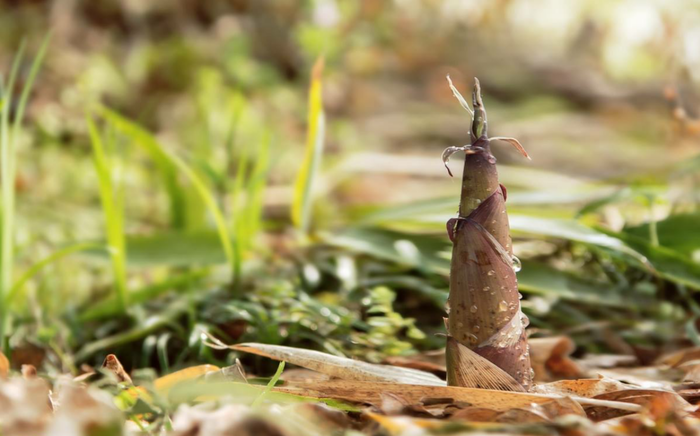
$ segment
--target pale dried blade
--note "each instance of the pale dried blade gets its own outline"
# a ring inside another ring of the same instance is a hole
[[[533,392],[549,394],[574,395],[581,397],[590,398],[610,392],[614,392],[626,389],[633,389],[637,387],[633,385],[627,385],[616,380],[603,378],[589,379],[561,380],[538,385],[533,388]]]
[[[283,346],[254,343],[244,343],[230,346],[227,348],[263,356],[279,361],[283,361],[335,377],[348,380],[356,380],[400,383],[435,386],[444,386],[445,382],[433,374],[418,370],[385,365],[373,364],[312,350]]]
[[[530,160],[531,160],[531,158],[526,151],[523,146],[516,138],[510,137],[493,137],[488,139],[492,140],[491,141],[495,140],[499,140],[504,141],[509,143],[515,148],[525,157]]]
[[[453,84],[451,79],[449,75],[447,75],[446,78],[448,82],[449,86],[452,91],[454,96],[456,97],[460,104],[469,114],[473,116],[473,112],[471,108],[469,106],[467,102],[461,94],[456,88]]]

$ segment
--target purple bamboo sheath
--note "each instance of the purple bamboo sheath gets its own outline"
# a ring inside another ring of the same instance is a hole
[[[472,142],[465,159],[458,218],[450,220],[447,225],[453,244],[450,278],[448,333],[459,343],[496,365],[527,390],[532,380],[526,333],[527,319],[520,309],[520,296],[517,286],[516,272],[513,266],[512,249],[508,218],[505,205],[507,195],[504,187],[499,184],[495,158],[490,153],[490,142],[486,133],[486,114],[481,101],[478,81],[474,91],[474,120],[472,126]],[[465,378],[459,372],[470,370],[467,365],[459,360],[465,358],[454,347],[447,346],[448,385],[463,386]]]

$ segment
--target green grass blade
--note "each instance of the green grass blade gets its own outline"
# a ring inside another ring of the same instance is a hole
[[[206,205],[213,217],[217,228],[222,246],[229,262],[232,266],[236,263],[231,236],[230,236],[224,216],[214,197],[200,177],[181,159],[177,156],[173,154],[169,156],[176,166],[190,181]]]
[[[177,299],[168,306],[155,315],[149,317],[147,321],[128,330],[117,333],[111,336],[105,337],[86,344],[75,354],[75,361],[79,362],[83,361],[94,354],[104,350],[113,350],[118,347],[141,339],[159,330],[169,324],[174,322],[188,311],[193,303],[187,299]]]
[[[48,34],[44,39],[33,61],[26,82],[19,98],[16,116],[13,127],[13,136],[17,135],[21,127],[21,123],[23,118],[30,93],[44,57],[46,53],[51,38],[51,34]]]
[[[98,106],[98,111],[101,117],[108,121],[113,127],[139,145],[152,159],[162,179],[170,202],[171,224],[173,228],[180,229],[185,228],[187,211],[186,193],[178,181],[177,169],[167,153],[152,134],[134,122],[104,106]]]
[[[32,265],[29,269],[25,271],[15,283],[5,298],[5,303],[8,307],[19,294],[25,284],[47,266],[71,254],[82,251],[103,248],[103,244],[87,243],[80,243],[67,246],[54,252],[48,256]]]
[[[231,226],[235,239],[234,249],[236,262],[234,266],[234,277],[240,277],[242,267],[241,260],[245,250],[244,246],[244,240],[247,235],[245,232],[244,206],[241,205],[241,201],[244,196],[243,192],[250,157],[248,148],[243,148],[238,158],[238,163],[232,189],[231,217],[232,221]]]
[[[21,92],[18,109],[10,132],[10,113],[12,109],[12,94],[23,56],[25,44],[22,42],[12,65],[7,87],[2,82],[2,104],[0,108],[0,179],[2,186],[2,195],[1,204],[2,216],[0,232],[0,349],[4,349],[5,341],[5,330],[7,322],[5,298],[12,292],[14,260],[14,242],[16,155],[16,146],[14,142],[18,135],[26,106],[32,86],[46,51],[48,40],[48,35],[32,63],[29,76]]]
[[[251,405],[252,409],[258,407],[262,402],[267,394],[271,391],[272,387],[274,387],[281,376],[283,372],[285,366],[285,362],[283,360],[278,366],[276,372],[267,385],[264,390],[260,394],[253,402]]]
[[[269,151],[271,140],[269,132],[266,131],[250,178],[247,186],[248,200],[248,211],[245,216],[247,223],[246,229],[247,233],[250,237],[254,236],[260,229],[262,221],[263,197],[269,171]]]
[[[224,216],[214,197],[201,177],[180,157],[164,148],[152,135],[136,124],[122,116],[106,108],[101,108],[101,115],[120,132],[145,149],[159,161],[166,162],[178,170],[188,179],[214,219],[221,244],[233,272],[235,273],[236,257],[231,236]]]
[[[8,82],[3,95],[3,109],[0,115],[0,175],[2,182],[2,219],[0,259],[0,297],[1,301],[12,286],[12,279],[14,240],[14,197],[15,151],[10,133],[9,116],[12,109],[12,92],[23,54],[24,50],[24,41],[20,46],[12,66]],[[4,322],[0,322],[0,333],[2,333]],[[0,315],[4,315],[4,305],[0,310]],[[0,342],[5,337],[0,335]]]
[[[265,132],[260,146],[255,156],[246,155],[247,170],[250,176],[243,178],[238,176],[245,173],[246,166],[239,166],[233,190],[234,200],[232,211],[236,215],[233,224],[238,262],[238,268],[241,268],[241,261],[251,248],[253,239],[261,227],[263,195],[266,184],[269,165],[269,134]]]
[[[309,96],[308,123],[305,156],[296,180],[291,212],[292,220],[295,226],[304,234],[309,231],[313,183],[322,153],[324,142],[324,132],[325,124],[322,95],[322,82],[323,58],[319,58],[313,68]]]
[[[209,273],[207,269],[191,271],[178,275],[169,277],[163,281],[146,286],[140,289],[133,290],[130,294],[130,300],[131,304],[139,304],[154,300],[164,293],[172,291],[183,293],[192,288],[195,284],[199,283],[208,276]],[[108,318],[119,315],[118,307],[115,295],[109,295],[105,299],[95,302],[91,302],[78,317],[79,322],[85,322]]]
[[[127,285],[126,256],[126,244],[123,226],[123,210],[120,206],[120,201],[115,195],[115,188],[113,184],[112,166],[106,153],[101,135],[89,114],[86,118],[93,151],[93,160],[98,178],[98,185],[106,228],[106,235],[114,276],[116,293],[121,310],[125,312],[129,304],[129,298]]]

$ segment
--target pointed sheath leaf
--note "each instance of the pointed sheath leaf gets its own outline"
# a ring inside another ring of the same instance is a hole
[[[448,374],[448,378],[454,380],[456,385],[463,387],[523,392],[525,391],[522,385],[516,381],[509,375],[493,363],[461,344],[453,338],[448,336],[447,343],[447,347],[452,355],[459,355],[458,361],[458,365],[450,368],[452,373]]]

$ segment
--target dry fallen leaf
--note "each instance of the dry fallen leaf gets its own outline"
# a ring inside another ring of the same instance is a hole
[[[562,380],[538,385],[531,391],[536,393],[550,394],[573,395],[590,398],[606,393],[622,390],[631,387],[616,380],[601,378],[597,379]]]
[[[133,384],[130,376],[124,369],[122,365],[118,359],[114,354],[110,354],[106,356],[106,357],[102,365],[103,369],[107,370],[115,376],[118,382],[122,383]]]
[[[421,435],[427,433],[423,430],[437,429],[445,425],[443,421],[435,419],[415,418],[404,416],[388,416],[372,413],[367,413],[367,416],[379,424],[384,429],[392,435],[411,435],[409,434]]]
[[[181,405],[173,416],[173,436],[284,436],[288,434],[297,435],[323,435],[338,434],[351,426],[350,420],[345,413],[330,408],[321,404],[294,404],[287,406],[272,405],[271,407],[257,410],[246,405],[238,404],[227,404],[222,406],[215,402],[210,402],[195,406]]]
[[[314,427],[318,429],[323,435],[337,434],[344,429],[350,428],[352,424],[347,414],[343,412],[320,403],[300,403],[291,405],[278,409],[273,409],[272,413],[280,413],[286,416],[299,416],[300,420],[312,423]]]
[[[608,379],[612,379],[620,381],[624,383],[635,385],[639,387],[651,389],[664,389],[669,390],[673,388],[673,383],[669,380],[681,380],[683,372],[681,370],[667,367],[638,367],[634,368],[610,369],[609,370],[603,369],[596,371],[597,375]]]
[[[211,372],[206,372],[204,375],[204,379],[208,381],[217,381],[215,380],[223,381],[240,382],[247,383],[247,377],[246,372],[240,360],[236,359],[234,365],[227,366]]]
[[[382,393],[381,396],[382,401],[379,408],[384,414],[391,415],[404,415],[418,417],[443,417],[445,413],[445,409],[450,403],[440,404],[433,404],[432,407],[427,407],[423,404],[413,404],[401,397],[391,393]]]
[[[302,368],[294,368],[292,369],[286,369],[282,375],[281,374],[280,380],[292,382],[293,381],[311,381],[324,382],[332,378],[326,374]]]
[[[253,343],[246,343],[228,346],[210,336],[213,342],[207,345],[220,349],[229,349],[246,352],[267,357],[279,361],[283,361],[335,377],[348,380],[371,380],[381,382],[389,382],[435,386],[444,386],[446,383],[435,375],[422,371],[406,368],[384,365],[374,364],[333,355],[312,350],[282,346]]]
[[[324,381],[289,381],[283,386],[273,387],[276,391],[317,398],[330,398],[375,405],[379,408],[388,395],[395,396],[397,400],[420,408],[425,403],[435,399],[448,399],[453,402],[461,402],[472,406],[486,408],[502,412],[512,409],[532,407],[533,404],[541,404],[557,401],[560,405],[565,403],[568,396],[579,404],[604,408],[613,408],[635,413],[642,410],[642,406],[633,403],[581,397],[568,394],[565,396],[557,394],[533,394],[496,390],[444,386],[444,382],[433,375],[414,370],[372,364],[330,355],[316,351],[254,343],[228,346],[210,336],[213,343],[209,345],[215,348],[245,351],[302,366],[341,379]],[[565,413],[583,414],[582,409],[578,406]]]
[[[3,379],[8,377],[10,367],[10,363],[6,356],[0,351],[0,378]]]
[[[247,405],[233,404],[225,405],[215,409],[212,404],[202,404],[204,405],[192,406],[184,405],[180,406],[174,415],[172,424],[173,428],[173,436],[221,436],[240,433],[234,433],[234,430],[239,430],[241,425],[250,415],[250,409]]]
[[[586,372],[599,369],[606,369],[622,367],[631,367],[639,364],[637,357],[633,355],[607,354],[589,354],[581,358],[577,359],[576,363],[583,368]]]
[[[467,408],[459,409],[450,415],[450,420],[459,420],[473,422],[494,422],[496,418],[501,412],[492,409],[480,407],[465,407]]]
[[[445,351],[443,350],[430,351],[413,355],[407,357],[399,356],[388,356],[384,359],[383,363],[394,366],[398,366],[406,368],[410,368],[435,374],[445,376],[446,372],[446,364]]]
[[[113,399],[108,393],[97,389],[89,388],[71,383],[67,383],[61,386],[58,396],[58,407],[53,419],[48,426],[45,436],[64,436],[121,435],[124,422],[123,414],[115,407]]]
[[[694,410],[696,408],[688,403],[676,393],[667,391],[642,389],[628,389],[619,391],[604,393],[593,398],[597,400],[623,402],[640,405],[648,410],[655,402],[660,401],[668,403],[673,410],[686,413]],[[593,406],[583,406],[589,418],[594,421],[600,421],[628,414],[621,411],[592,405]]]
[[[575,349],[575,344],[571,339],[565,336],[558,336],[547,338],[529,338],[528,343],[530,347],[530,359],[532,367],[535,373],[535,380],[540,382],[549,381],[565,378],[570,379],[582,377],[582,371],[574,361],[570,359],[570,355]]]
[[[470,407],[458,411],[452,414],[450,420],[458,420],[474,422],[525,423],[550,422],[555,418],[567,415],[585,416],[583,409],[578,403],[569,398],[562,398],[553,400],[549,402],[541,404],[534,403],[527,407],[511,409],[507,411],[500,412],[489,409]]]
[[[49,401],[49,385],[42,379],[26,380],[19,378],[14,378],[7,381],[0,381],[0,419],[2,436],[35,436],[44,435],[46,426],[52,417],[52,411]]]
[[[37,377],[37,370],[33,365],[27,364],[23,364],[21,368],[21,373],[23,378],[28,379],[32,379]]]
[[[515,424],[530,423],[546,423],[551,422],[551,418],[543,411],[538,409],[540,407],[531,407],[529,408],[521,408],[511,409],[496,416],[494,422]]]
[[[534,404],[543,404],[554,401],[565,400],[565,396],[553,394],[539,394],[503,391],[472,388],[430,386],[348,380],[331,380],[323,383],[309,382],[294,382],[272,388],[277,391],[318,398],[332,398],[354,402],[378,405],[382,404],[382,395],[393,394],[409,404],[416,404],[425,403],[431,399],[449,399],[456,403],[460,402],[470,406],[486,408],[501,412],[516,408],[526,408]],[[577,397],[571,397],[578,403],[587,405],[592,404],[635,412],[641,410],[640,406],[617,401],[607,401]]]
[[[642,389],[637,386],[626,384],[613,379],[602,378],[596,379],[563,380],[537,386],[536,391],[542,393],[569,395],[588,398],[595,400],[612,401],[629,403],[647,407],[654,401],[662,399],[671,403],[679,411],[689,411],[690,405],[678,394],[669,390],[653,389]],[[631,413],[633,409],[625,411],[620,408],[611,408],[593,403],[587,404],[583,401],[584,409],[591,420],[598,421],[614,418]]]
[[[682,381],[686,383],[696,382],[700,382],[700,362],[696,361],[689,361],[678,367],[685,372]]]
[[[204,375],[216,372],[220,370],[217,366],[205,364],[186,368],[161,377],[154,381],[154,388],[162,395],[166,396],[174,386],[182,382],[194,380]]]
[[[686,362],[696,360],[700,360],[700,347],[693,347],[677,351],[664,355],[657,359],[656,363],[659,364],[667,365],[673,368],[677,367]]]

